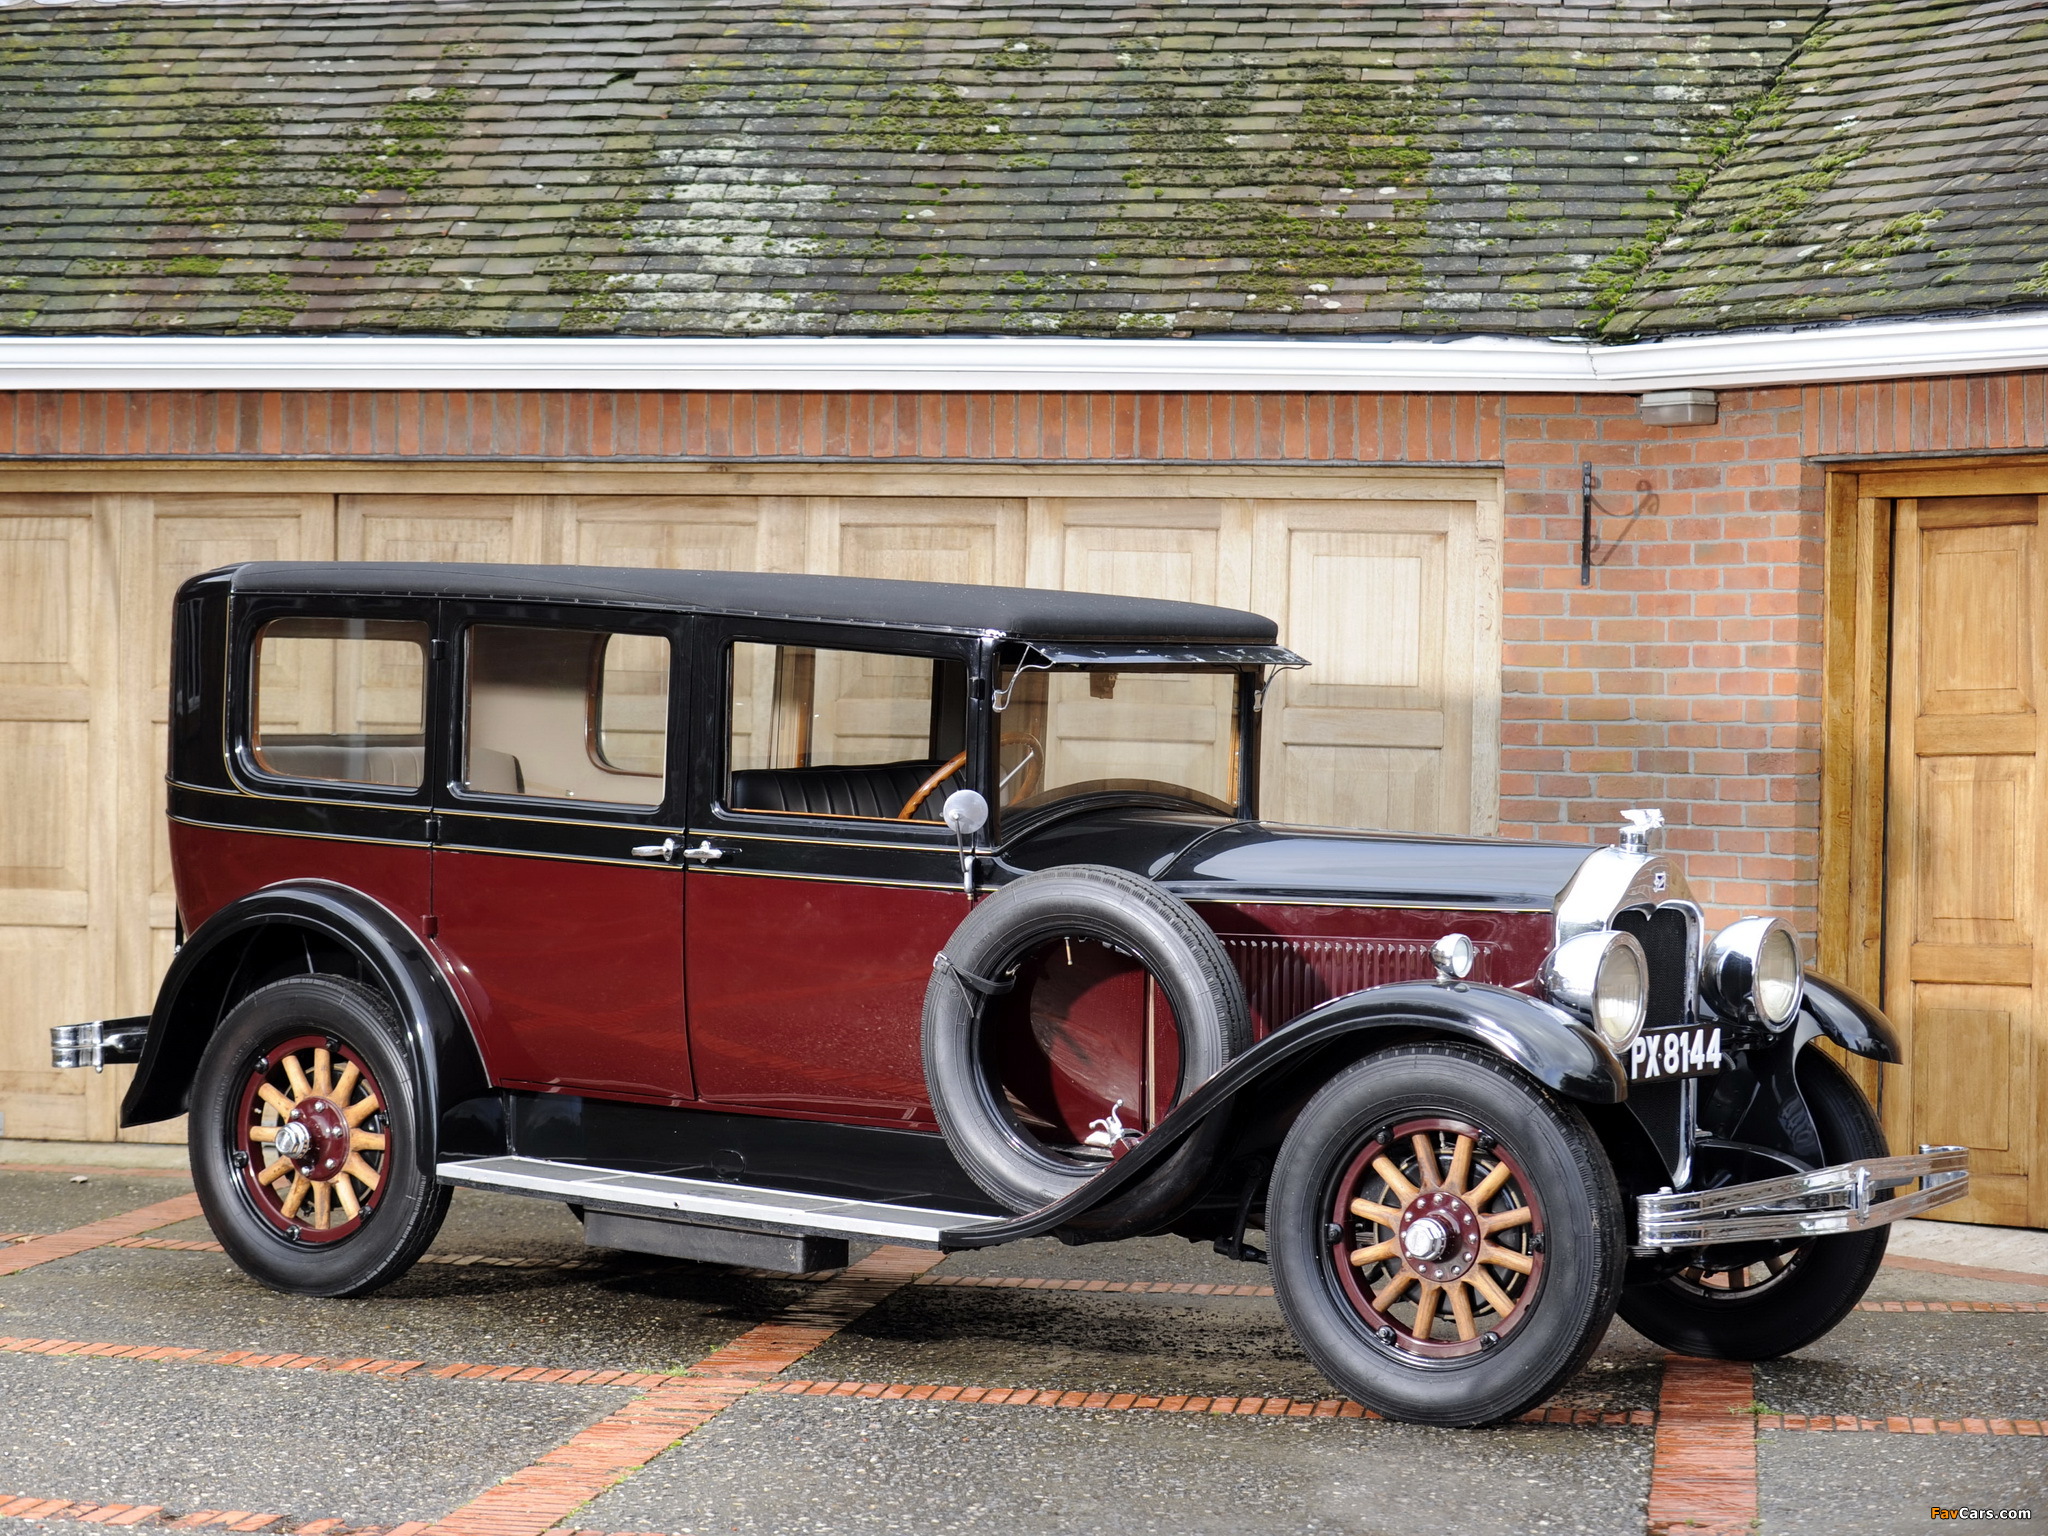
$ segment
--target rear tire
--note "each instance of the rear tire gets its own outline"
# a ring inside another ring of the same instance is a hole
[[[420,1147],[433,1111],[422,1100],[397,1018],[381,995],[334,976],[302,976],[274,983],[248,995],[229,1014],[203,1053],[191,1097],[190,1156],[195,1185],[210,1227],[236,1265],[268,1287],[293,1294],[330,1297],[360,1296],[397,1280],[431,1243],[447,1210],[451,1191],[421,1169]]]
[[[1889,1225],[1863,1232],[1829,1236],[1768,1251],[1707,1249],[1699,1266],[1624,1292],[1618,1309],[1624,1321],[1655,1343],[1682,1355],[1759,1362],[1792,1353],[1828,1333],[1856,1306],[1876,1275],[1888,1244]],[[1814,1119],[1828,1164],[1888,1156],[1887,1142],[1873,1109],[1846,1071],[1819,1050],[1808,1046],[1796,1061],[1797,1083]]]
[[[1603,1150],[1578,1110],[1544,1092],[1498,1059],[1460,1046],[1402,1047],[1367,1057],[1333,1078],[1305,1107],[1282,1145],[1267,1200],[1267,1230],[1277,1296],[1297,1341],[1342,1392],[1387,1417],[1419,1424],[1471,1427],[1510,1419],[1549,1398],[1588,1358],[1610,1321],[1626,1257],[1621,1199]]]

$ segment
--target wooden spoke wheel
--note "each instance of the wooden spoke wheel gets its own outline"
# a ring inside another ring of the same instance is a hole
[[[1304,1351],[1344,1394],[1388,1417],[1426,1424],[1472,1426],[1509,1420],[1543,1401],[1582,1366],[1611,1319],[1627,1256],[1622,1200],[1604,1151],[1582,1114],[1537,1086],[1500,1058],[1461,1044],[1419,1043],[1387,1048],[1340,1070],[1302,1108],[1281,1146],[1266,1195],[1265,1225],[1277,1299]]]
[[[1778,1284],[1790,1274],[1810,1250],[1811,1244],[1800,1244],[1779,1252],[1751,1259],[1733,1260],[1715,1259],[1681,1269],[1671,1277],[1671,1285],[1711,1299],[1746,1299]]]
[[[1491,1349],[1519,1327],[1543,1280],[1544,1224],[1531,1182],[1499,1138],[1474,1123],[1433,1116],[1400,1120],[1373,1132],[1336,1180],[1330,1219],[1332,1255],[1343,1293],[1382,1343],[1418,1357],[1446,1360]]]
[[[448,1207],[449,1190],[435,1179],[432,1159],[435,1108],[423,1096],[406,1029],[386,996],[352,979],[314,973],[271,982],[237,1001],[207,1043],[193,1083],[189,1144],[194,1183],[208,1223],[231,1259],[249,1275],[280,1291],[307,1296],[361,1296],[401,1276],[431,1242]]]
[[[278,1043],[250,1062],[241,1094],[231,1157],[242,1170],[244,1191],[265,1223],[297,1242],[330,1243],[351,1235],[370,1217],[377,1204],[392,1140],[376,1075],[363,1055],[331,1035],[298,1035]]]

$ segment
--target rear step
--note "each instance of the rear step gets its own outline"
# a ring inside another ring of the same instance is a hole
[[[969,1229],[1000,1225],[1002,1217],[846,1199],[775,1188],[622,1171],[542,1159],[507,1156],[441,1163],[436,1171],[441,1182],[455,1186],[564,1201],[584,1209],[730,1233],[781,1237],[877,1240],[931,1248],[952,1246],[952,1239]],[[766,1255],[777,1248],[709,1237],[695,1243],[683,1232],[660,1235],[673,1244],[647,1250],[687,1257],[714,1257],[713,1248],[723,1252]],[[613,1236],[655,1236],[640,1231],[650,1222],[599,1224]],[[638,1243],[607,1242],[606,1246],[642,1246]],[[792,1263],[801,1250],[790,1249]]]

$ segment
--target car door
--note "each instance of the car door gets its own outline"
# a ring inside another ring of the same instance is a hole
[[[969,910],[955,840],[937,816],[946,795],[985,773],[976,719],[984,705],[970,696],[972,641],[948,637],[709,618],[701,620],[697,675],[704,680],[690,814],[687,951],[693,1061],[703,1099],[784,1113],[891,1124],[931,1124],[918,1043],[922,1001],[935,954]]]
[[[432,877],[436,940],[466,998],[494,1082],[507,1086],[672,1103],[693,1097],[682,979],[684,895],[677,816],[684,669],[676,664],[680,620],[662,613],[449,603],[443,607],[447,712],[455,727],[445,779],[438,787]]]

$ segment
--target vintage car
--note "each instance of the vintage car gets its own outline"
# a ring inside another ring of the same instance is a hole
[[[1747,916],[1712,935],[1647,811],[1605,848],[1278,825],[1258,819],[1261,702],[1278,671],[1303,665],[1263,616],[1191,604],[1045,591],[790,575],[487,565],[249,563],[192,579],[175,598],[168,806],[181,942],[151,1016],[57,1029],[60,1065],[138,1061],[123,1124],[188,1115],[191,1165],[210,1225],[236,1263],[267,1285],[308,1296],[360,1296],[399,1277],[433,1240],[455,1185],[566,1202],[593,1245],[797,1272],[844,1265],[855,1242],[968,1249],[1050,1234],[1075,1244],[1170,1232],[1264,1263],[1298,1342],[1342,1392],[1390,1417],[1455,1426],[1500,1421],[1541,1401],[1583,1363],[1615,1313],[1672,1350],[1742,1359],[1782,1355],[1825,1334],[1862,1296],[1894,1220],[1961,1196],[1969,1176],[1958,1148],[1893,1158],[1865,1097],[1821,1046],[1896,1061],[1894,1032],[1869,1003],[1802,970],[1795,938],[1777,919]]]

